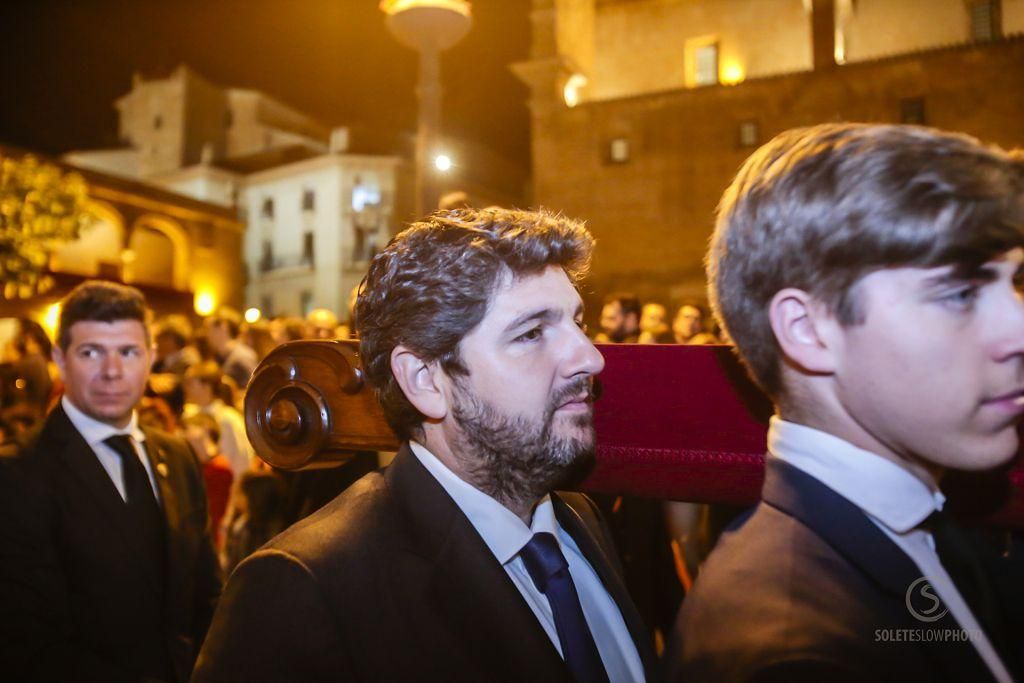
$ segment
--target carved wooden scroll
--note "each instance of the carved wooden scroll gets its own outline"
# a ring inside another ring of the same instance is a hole
[[[589,490],[701,502],[752,504],[757,500],[763,476],[766,428],[773,408],[748,378],[727,346],[598,345],[607,363],[600,377],[600,397],[595,406],[595,422],[598,438],[597,465],[582,487]],[[305,341],[286,344],[274,350],[260,365],[248,387],[245,407],[247,430],[258,455],[275,467],[292,470],[331,465],[345,459],[352,450],[395,450],[399,443],[386,424],[372,391],[365,383],[359,368],[358,343],[353,341]],[[1016,469],[983,475],[955,475],[943,483],[956,494],[950,497],[965,513],[990,517],[997,522],[1024,529],[1024,460],[1018,456]]]

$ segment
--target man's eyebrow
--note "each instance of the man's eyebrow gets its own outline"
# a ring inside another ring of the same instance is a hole
[[[937,287],[966,282],[991,282],[999,278],[997,270],[988,264],[975,265],[954,266],[936,275],[926,278],[924,284],[929,287]]]
[[[506,326],[506,330],[513,330],[518,328],[529,322],[538,321],[550,322],[559,319],[561,315],[560,311],[552,308],[540,308],[524,313],[517,317]],[[574,318],[582,315],[583,309],[583,304],[579,303],[576,308],[574,314]]]
[[[548,322],[557,318],[558,314],[554,309],[548,308],[543,308],[526,312],[517,317],[506,326],[506,330],[512,330],[521,327],[527,323],[540,320]]]

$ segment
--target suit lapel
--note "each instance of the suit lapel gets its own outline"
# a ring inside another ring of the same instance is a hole
[[[154,590],[159,590],[159,582],[148,562],[143,561],[143,554],[139,552],[139,540],[127,516],[127,510],[124,501],[107,472],[100,463],[95,453],[71,422],[59,404],[51,414],[43,431],[45,440],[41,439],[38,448],[43,449],[52,448],[64,465],[82,484],[96,505],[108,519],[117,536],[124,545],[128,555],[146,577]]]
[[[656,656],[651,645],[651,637],[630,596],[620,573],[615,569],[618,565],[618,558],[610,557],[604,546],[598,542],[596,534],[600,532],[586,523],[579,510],[573,507],[557,493],[552,493],[552,499],[559,524],[573,539],[591,566],[595,570],[607,591],[617,605],[643,664],[648,679],[653,679],[656,674]]]
[[[567,670],[561,657],[518,590],[469,521],[440,485],[419,462],[405,445],[387,470],[386,476],[410,526],[411,551],[425,563],[424,592],[429,608],[458,640],[460,652],[478,663],[481,674],[501,667],[501,680],[549,680],[566,678]]]
[[[914,620],[906,606],[907,594],[912,584],[921,578],[921,572],[914,562],[856,506],[808,474],[775,458],[768,458],[762,497],[765,503],[795,518],[812,530],[880,588],[902,622],[899,627],[923,630],[960,630],[960,626],[949,612],[936,621],[928,623]],[[923,641],[922,646],[936,661],[936,670],[969,677],[964,680],[990,680],[991,674],[971,643],[935,639]]]
[[[148,430],[144,430],[146,438],[143,444],[143,449],[149,461],[160,495],[161,508],[164,525],[164,563],[166,579],[164,586],[174,586],[176,576],[174,558],[184,557],[179,546],[182,537],[179,531],[181,524],[181,515],[180,502],[170,479],[170,472],[166,446],[161,439]],[[168,591],[168,595],[173,595],[175,591]]]

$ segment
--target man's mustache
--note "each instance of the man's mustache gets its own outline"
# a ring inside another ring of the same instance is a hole
[[[583,395],[587,403],[592,403],[599,398],[601,389],[599,381],[595,378],[591,377],[581,377],[569,382],[554,393],[549,404],[549,412],[553,414],[555,410],[569,400]]]

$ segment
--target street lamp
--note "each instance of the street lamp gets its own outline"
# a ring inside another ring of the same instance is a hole
[[[419,80],[417,90],[419,106],[415,162],[416,215],[420,218],[436,204],[428,170],[440,127],[441,109],[440,53],[454,45],[466,35],[472,23],[469,1],[464,0],[381,0],[380,8],[387,16],[388,28],[401,44],[419,51]]]

